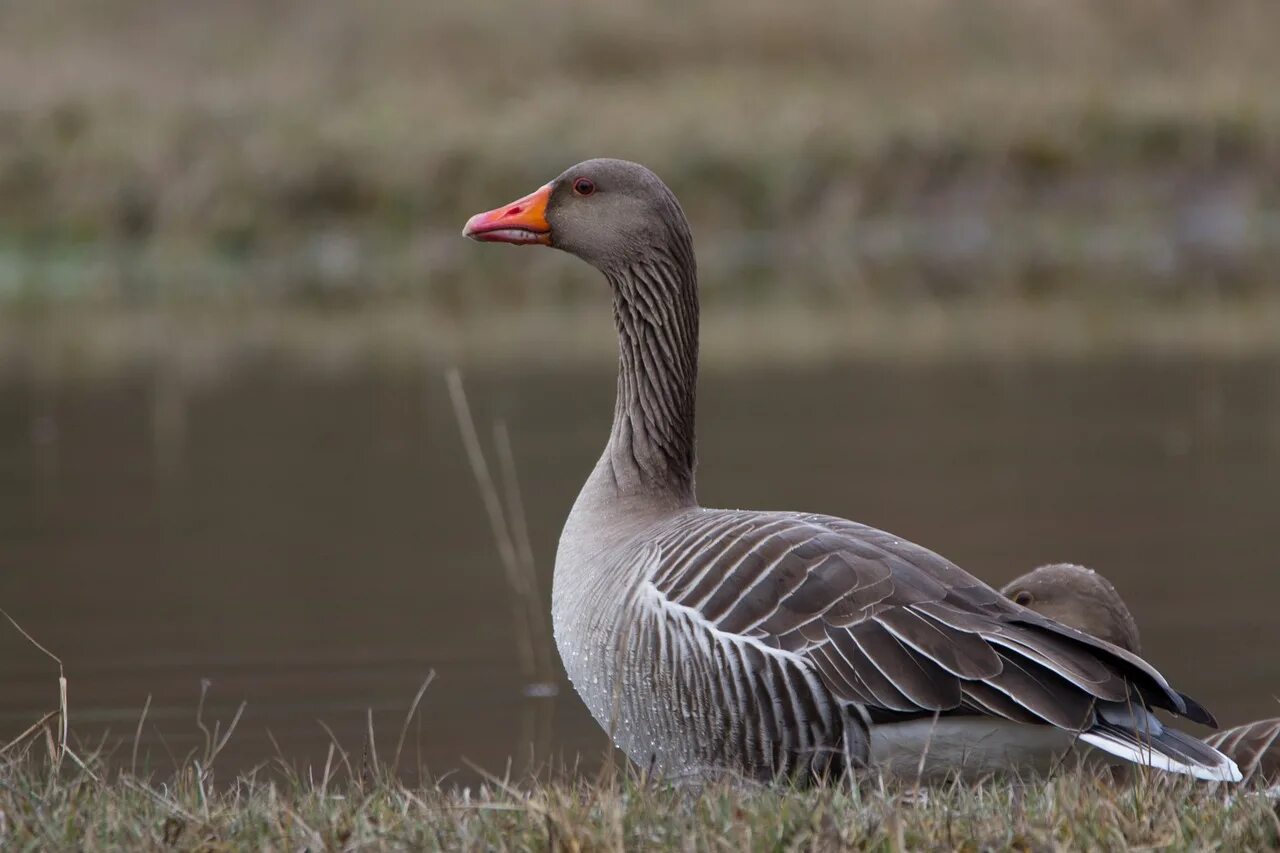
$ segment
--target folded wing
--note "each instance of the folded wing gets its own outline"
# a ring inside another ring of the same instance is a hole
[[[861,708],[871,725],[937,714],[976,714],[1094,734],[1088,741],[1130,759],[1160,723],[1146,709],[1161,708],[1200,723],[1215,725],[1210,713],[1172,688],[1154,668],[1138,657],[1023,608],[937,554],[873,528],[826,516],[701,510],[674,523],[657,542],[662,554],[649,581],[660,600],[696,613],[721,636],[737,637],[805,660],[837,700]],[[1214,778],[1231,778],[1237,771],[1225,758],[1192,738],[1170,736],[1164,763],[1198,768]],[[1141,747],[1161,752],[1159,741]]]

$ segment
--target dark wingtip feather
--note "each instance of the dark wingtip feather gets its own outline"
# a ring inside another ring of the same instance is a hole
[[[1214,715],[1205,708],[1198,702],[1184,693],[1178,692],[1185,706],[1183,716],[1190,720],[1216,729],[1220,726]]]

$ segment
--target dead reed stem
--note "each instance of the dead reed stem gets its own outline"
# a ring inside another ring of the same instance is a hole
[[[148,694],[138,721],[132,746],[131,756],[130,771],[130,776],[136,776],[137,757],[144,724],[149,711],[152,699],[152,694]]]
[[[59,704],[57,713],[59,717],[57,747],[55,754],[55,776],[64,757],[69,754],[68,740],[69,726],[68,701],[68,683],[61,659],[36,640],[4,610],[0,608],[0,613],[37,649],[56,662],[58,668]],[[77,764],[83,765],[78,758],[73,757]],[[44,720],[49,719],[49,715],[45,715]]]
[[[398,772],[402,752],[408,729],[417,712],[420,702],[427,689],[434,680],[436,675],[433,669],[427,675],[414,697],[411,703],[401,728],[391,766],[392,773]],[[332,743],[330,749],[330,760],[332,757]],[[326,778],[328,771],[328,761],[326,767]]]
[[[512,592],[511,611],[516,633],[523,641],[516,644],[522,673],[528,685],[542,687],[555,683],[550,638],[536,579],[536,573],[528,537],[509,439],[505,427],[499,424],[495,431],[499,452],[499,460],[505,473],[507,502],[506,507],[481,445],[459,371],[451,368],[446,375],[450,396],[463,444],[488,517],[508,585]]]
[[[500,420],[495,423],[494,434],[501,474],[505,487],[508,515],[524,583],[520,590],[527,612],[536,663],[537,684],[544,690],[554,687],[556,677],[546,613],[542,599],[515,462],[506,423]]]

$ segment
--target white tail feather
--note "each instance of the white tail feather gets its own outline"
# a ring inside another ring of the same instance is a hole
[[[1081,740],[1105,752],[1139,764],[1166,771],[1186,774],[1198,779],[1211,781],[1240,782],[1243,777],[1236,763],[1228,757],[1220,753],[1221,764],[1215,767],[1204,766],[1182,762],[1149,747],[1129,743],[1102,732],[1090,732],[1079,735]]]

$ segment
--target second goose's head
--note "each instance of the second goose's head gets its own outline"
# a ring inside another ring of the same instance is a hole
[[[1137,624],[1124,602],[1110,582],[1090,568],[1071,564],[1055,564],[1040,567],[1006,584],[1001,591],[1017,603],[1058,621],[1134,653],[1139,653],[1139,640]]]
[[[470,218],[463,229],[464,236],[483,242],[546,245],[569,252],[607,273],[622,270],[640,263],[668,263],[692,268],[693,260],[687,220],[673,193],[652,171],[636,163],[613,159],[594,159],[581,162],[527,196]]]

